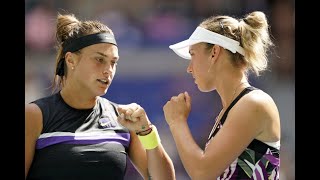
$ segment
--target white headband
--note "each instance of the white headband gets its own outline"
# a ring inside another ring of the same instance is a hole
[[[175,44],[169,46],[169,48],[173,50],[176,54],[185,59],[191,59],[191,57],[189,53],[189,46],[197,43],[204,42],[210,43],[212,44],[216,44],[224,48],[229,50],[233,53],[239,52],[240,54],[244,56],[244,49],[241,47],[239,42],[227,37],[198,26],[196,29],[188,39]]]

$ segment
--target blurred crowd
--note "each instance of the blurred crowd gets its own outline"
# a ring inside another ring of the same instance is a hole
[[[192,111],[188,122],[199,146],[203,147],[211,128],[201,124],[213,123],[214,118],[220,110],[220,100],[216,92],[208,93],[199,92],[192,79],[186,73],[187,62],[178,58],[169,50],[168,46],[189,37],[201,20],[212,15],[225,14],[240,18],[251,11],[258,10],[265,12],[269,20],[272,35],[276,46],[270,53],[269,57],[270,63],[269,70],[257,78],[249,77],[252,84],[268,92],[274,99],[278,105],[280,113],[282,126],[281,149],[281,180],[291,180],[295,179],[295,62],[295,4],[294,0],[138,0],[132,1],[124,0],[25,0],[25,104],[51,93],[50,86],[54,75],[55,47],[55,20],[57,12],[67,12],[75,14],[79,19],[96,19],[106,24],[114,31],[119,47],[120,59],[117,74],[106,96],[110,100],[120,103],[126,103],[137,102],[145,108],[151,121],[157,126],[164,146],[173,160],[175,165],[178,180],[186,180],[190,179],[185,172],[177,153],[175,145],[163,116],[162,107],[170,97],[187,90],[193,99]],[[128,169],[128,179],[142,179],[132,167]]]

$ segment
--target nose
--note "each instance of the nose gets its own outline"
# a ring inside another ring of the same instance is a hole
[[[192,73],[192,67],[191,62],[190,62],[187,68],[187,73]]]
[[[113,71],[113,70],[111,65],[107,65],[104,69],[103,74],[106,75],[111,75]]]

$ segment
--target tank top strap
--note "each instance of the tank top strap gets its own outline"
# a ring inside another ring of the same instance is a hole
[[[257,88],[250,86],[248,87],[247,87],[234,99],[224,113],[220,121],[222,125],[223,125],[225,121],[228,114],[228,113],[235,104],[246,94],[253,90],[257,89]]]

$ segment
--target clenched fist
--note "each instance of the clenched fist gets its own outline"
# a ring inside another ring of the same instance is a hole
[[[145,131],[150,126],[151,122],[150,122],[144,109],[139,105],[135,103],[130,103],[132,104],[122,105],[118,105],[118,107],[117,109],[119,113],[118,120],[121,124],[122,125],[132,131],[136,132],[136,133]]]
[[[184,122],[186,122],[188,117],[191,110],[191,98],[187,92],[183,92],[185,93],[181,93],[177,96],[173,96],[163,107],[164,114],[166,121],[170,127],[177,123]]]

